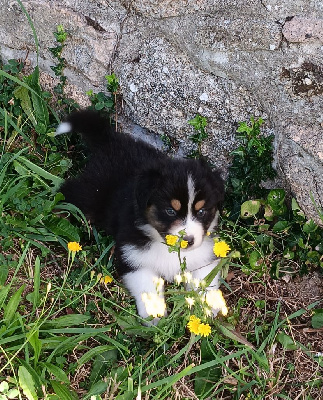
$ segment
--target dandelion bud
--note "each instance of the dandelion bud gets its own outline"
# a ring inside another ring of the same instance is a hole
[[[194,304],[195,303],[195,299],[191,297],[186,297],[185,299],[188,304],[189,308],[191,309],[191,308]]]
[[[196,278],[195,277],[192,282],[196,289],[197,288],[200,286],[200,280]]]
[[[192,277],[193,278],[191,273],[189,272],[184,272],[183,276],[183,280],[187,282],[185,283],[190,283],[192,281]]]
[[[95,274],[95,272],[93,269],[90,274],[90,279],[92,280]]]

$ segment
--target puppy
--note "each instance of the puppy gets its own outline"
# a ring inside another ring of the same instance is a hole
[[[188,242],[187,248],[181,250],[181,256],[186,259],[187,270],[191,272],[194,278],[204,279],[218,263],[213,253],[213,239],[207,236],[207,232],[213,230],[217,224],[219,208],[224,199],[224,184],[218,172],[212,171],[205,161],[189,159],[173,159],[145,143],[118,132],[94,111],[82,111],[71,114],[57,129],[57,135],[73,131],[81,134],[90,152],[89,160],[84,170],[78,177],[68,179],[62,186],[60,190],[65,196],[66,201],[74,204],[99,228],[104,229],[107,234],[113,236],[116,242],[117,267],[127,288],[135,298],[138,312],[142,318],[149,317],[142,297],[142,293],[154,293],[163,298],[163,293],[156,288],[156,278],[161,277],[170,282],[181,271],[177,253],[170,253],[165,243],[165,235],[176,235],[181,231],[185,231],[184,239]],[[209,287],[216,290],[219,285],[217,275]]]

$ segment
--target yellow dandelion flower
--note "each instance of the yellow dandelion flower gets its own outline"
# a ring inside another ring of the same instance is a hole
[[[166,242],[166,244],[170,246],[174,246],[177,242],[178,238],[176,235],[167,235],[165,236]]]
[[[192,315],[191,314],[190,319],[187,325],[187,326],[190,332],[195,334],[199,334],[199,327],[201,323],[201,320],[194,315]]]
[[[182,240],[180,244],[180,246],[182,249],[186,249],[188,245],[188,241],[184,240]]]
[[[228,311],[225,300],[221,291],[222,290],[211,290],[206,293],[205,298],[206,303],[212,308],[221,310],[221,311],[224,316],[227,315]]]
[[[186,302],[187,302],[190,309],[191,309],[191,308],[194,304],[195,303],[195,299],[191,297],[185,297]]]
[[[206,235],[209,236],[211,235],[211,232],[207,231]]]
[[[227,243],[223,241],[217,241],[219,242],[215,242],[214,245],[213,249],[214,253],[217,257],[226,257],[228,253],[231,249]]]
[[[101,283],[107,284],[112,282],[113,280],[113,278],[107,275],[102,278],[101,279]]]
[[[166,304],[164,298],[155,293],[142,293],[141,297],[145,305],[146,310],[148,315],[150,315],[154,317],[155,318],[159,317],[164,316],[166,308]]]
[[[72,252],[77,252],[82,250],[82,248],[79,243],[75,242],[69,242],[67,246],[68,246],[68,250]]]
[[[202,337],[205,336],[205,337],[210,335],[211,331],[211,328],[209,324],[205,323],[201,323],[198,327],[198,334],[202,336]]]

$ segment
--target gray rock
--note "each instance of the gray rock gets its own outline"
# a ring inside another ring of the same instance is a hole
[[[316,204],[321,208],[323,202],[322,117],[323,67],[323,2],[316,0],[282,1],[202,0],[117,0],[113,1],[97,0],[25,0],[24,5],[33,21],[39,40],[39,65],[45,73],[52,74],[50,67],[53,63],[49,49],[54,43],[53,32],[60,23],[70,33],[63,53],[68,65],[65,73],[70,83],[83,92],[90,89],[105,90],[105,74],[115,71],[120,80],[123,103],[122,114],[148,135],[169,135],[179,153],[189,153],[193,147],[189,138],[194,129],[186,122],[198,113],[208,118],[208,139],[202,148],[216,166],[225,169],[230,161],[230,152],[236,145],[235,132],[238,121],[247,120],[252,115],[265,117],[266,121],[264,133],[275,133],[275,163],[281,176],[308,215],[317,219],[317,213],[310,197],[314,197]],[[0,34],[1,56],[5,59],[16,57],[27,58],[35,64],[38,55],[32,31],[17,2],[6,0],[0,0]]]

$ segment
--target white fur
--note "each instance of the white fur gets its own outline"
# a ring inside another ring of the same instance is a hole
[[[169,252],[164,240],[157,230],[149,224],[136,226],[143,232],[151,238],[151,243],[142,248],[135,245],[127,244],[121,247],[122,260],[134,270],[126,274],[123,278],[126,286],[134,297],[136,301],[138,313],[142,318],[148,317],[145,305],[142,299],[142,293],[157,293],[155,279],[161,276],[168,281],[173,281],[175,276],[180,272],[180,264],[177,253]],[[176,235],[182,230],[185,230],[186,236],[194,236],[194,244],[188,248],[181,250],[181,258],[186,260],[186,269],[192,273],[193,279],[197,279],[202,280],[211,272],[218,263],[213,252],[213,247],[214,243],[212,239],[204,235],[204,230],[203,225],[192,215],[192,207],[196,194],[194,182],[190,174],[188,177],[187,183],[188,191],[188,214],[182,225],[178,226],[168,233]],[[219,274],[218,273],[207,289],[218,289],[219,285]],[[213,229],[217,223],[219,213],[217,212],[215,217],[211,223],[209,229]],[[154,318],[153,323],[157,323],[159,318]],[[163,293],[158,293],[159,296],[163,297]],[[215,316],[218,310],[214,310]]]
[[[194,182],[191,175],[188,175],[187,185],[188,189],[188,213],[186,218],[180,226],[176,226],[176,228],[170,231],[170,234],[177,235],[180,231],[185,230],[186,236],[194,236],[194,244],[189,249],[194,249],[199,247],[202,243],[204,234],[204,230],[202,224],[198,221],[194,217],[192,213],[192,207],[196,194]]]
[[[72,130],[72,125],[68,122],[63,122],[57,127],[56,131],[55,136],[71,132]]]
[[[177,253],[169,253],[168,248],[164,243],[154,241],[143,249],[136,246],[128,244],[121,247],[122,259],[135,270],[126,274],[123,278],[126,286],[135,298],[139,315],[143,318],[148,317],[146,309],[141,297],[142,293],[156,293],[156,286],[154,279],[161,276],[168,281],[173,281],[175,275],[180,272],[180,265]],[[187,270],[191,272],[194,279],[203,279],[211,272],[218,262],[213,253],[213,241],[210,237],[205,237],[200,247],[193,249],[182,249],[181,256],[186,258]],[[219,273],[210,284],[209,289],[217,289],[219,286]],[[159,296],[164,296],[160,292]]]
[[[139,269],[139,270],[127,273],[123,277],[124,282],[128,289],[134,297],[136,301],[137,309],[139,315],[143,318],[147,318],[148,316],[145,305],[142,299],[142,293],[156,293],[157,295],[156,285],[154,281],[159,276],[150,269]],[[160,297],[163,297],[163,293],[159,293]]]

